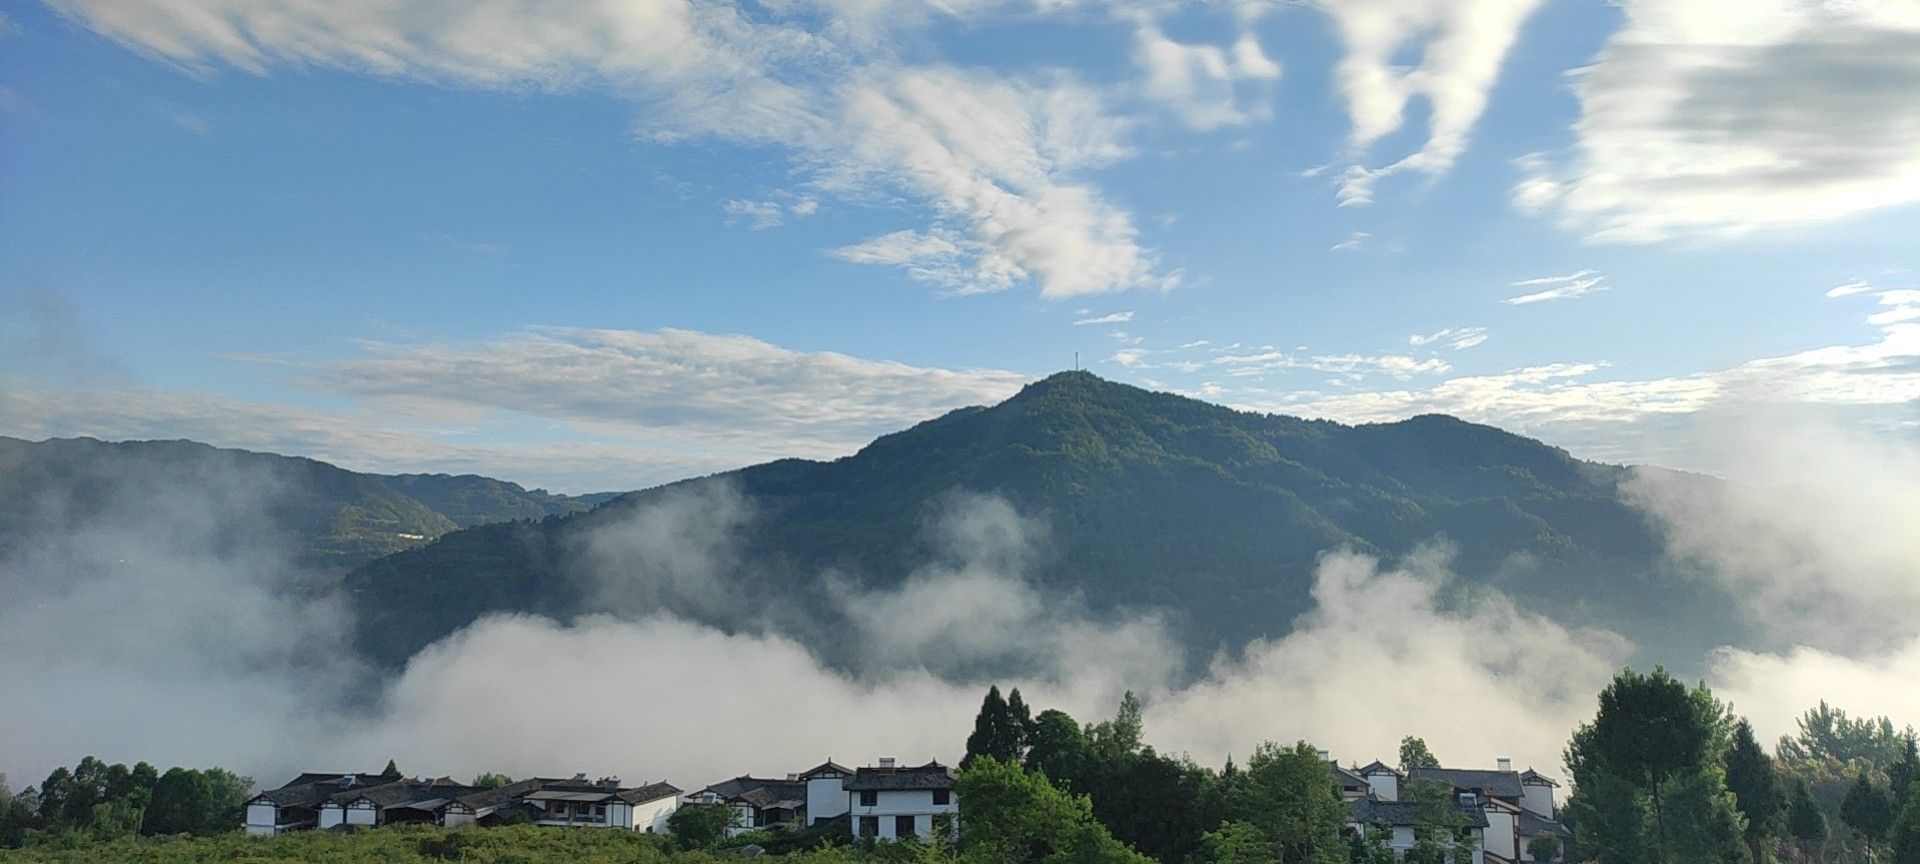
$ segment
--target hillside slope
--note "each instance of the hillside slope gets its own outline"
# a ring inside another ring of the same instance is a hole
[[[87,438],[28,441],[0,436],[0,555],[40,534],[93,523],[110,510],[175,505],[174,492],[220,486],[223,499],[265,507],[274,525],[289,536],[300,561],[341,572],[397,551],[417,547],[456,529],[490,523],[583,512],[612,496],[606,494],[573,498],[474,475],[378,475],[349,471],[318,460],[215,447],[191,441],[105,442]]]
[[[1469,584],[1493,585],[1522,604],[1565,622],[1608,627],[1629,635],[1657,657],[1740,640],[1740,626],[1715,588],[1668,571],[1655,529],[1615,494],[1628,469],[1582,461],[1537,441],[1439,415],[1365,426],[1244,413],[1170,394],[1150,392],[1079,372],[1056,374],[993,407],[961,409],[876,440],[856,454],[830,462],[784,460],[717,475],[737,487],[755,515],[739,529],[735,590],[777,593],[803,605],[817,600],[826,574],[869,587],[894,585],[930,558],[925,527],[954,490],[998,494],[1046,525],[1044,548],[1028,574],[1047,591],[1078,593],[1094,610],[1145,607],[1167,610],[1195,655],[1286,632],[1292,619],[1310,606],[1311,577],[1319,554],[1342,546],[1394,558],[1438,539],[1456,547],[1455,568]],[[578,578],[583,535],[673,493],[677,484],[635,493],[584,515],[455,531],[434,543],[376,561],[347,577],[360,617],[360,647],[380,662],[395,666],[423,646],[492,611],[527,611],[564,619],[601,608]],[[724,627],[750,623],[710,607],[671,609]]]

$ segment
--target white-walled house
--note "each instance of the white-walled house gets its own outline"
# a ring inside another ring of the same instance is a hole
[[[625,788],[615,777],[590,782],[584,774],[568,779],[532,778],[484,790],[443,778],[425,780],[373,775],[303,774],[282,788],[257,794],[247,803],[246,832],[252,835],[268,835],[303,829],[338,829],[408,823],[425,823],[451,827],[494,824],[521,815],[537,824],[564,827],[589,827],[665,833],[668,819],[678,806],[681,791],[665,782]]]
[[[914,768],[897,766],[892,758],[883,758],[876,767],[860,767],[844,783],[852,832],[856,840],[869,838],[883,840],[932,839],[945,830],[948,836],[957,836],[959,807],[957,797],[953,793],[954,771],[934,761]]]
[[[710,805],[717,804],[731,807],[738,814],[734,825],[728,829],[729,837],[751,830],[784,826],[798,827],[804,824],[804,815],[809,799],[809,784],[795,773],[784,779],[760,778],[744,775],[716,783],[688,796],[689,803]]]
[[[1568,830],[1556,821],[1553,790],[1558,784],[1530,769],[1523,773],[1513,772],[1510,760],[1502,758],[1495,770],[1434,768],[1416,768],[1405,774],[1377,761],[1355,772],[1367,782],[1367,796],[1352,802],[1349,831],[1361,832],[1372,826],[1392,829],[1391,847],[1402,854],[1413,845],[1414,829],[1425,815],[1431,818],[1431,806],[1414,802],[1414,789],[1425,789],[1455,810],[1463,831],[1472,831],[1478,843],[1475,864],[1515,864],[1535,861],[1526,848],[1533,837],[1552,836],[1563,850]]]
[[[853,775],[853,770],[837,764],[830,759],[820,765],[801,773],[798,777],[806,784],[804,820],[806,825],[813,825],[847,814],[849,810],[849,798],[844,785]]]
[[[318,827],[320,809],[331,796],[345,791],[368,788],[390,782],[393,778],[375,774],[308,772],[300,775],[277,789],[261,791],[248,800],[245,807],[244,831],[249,835],[266,836]]]

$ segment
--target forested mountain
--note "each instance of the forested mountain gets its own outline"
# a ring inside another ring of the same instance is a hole
[[[618,493],[570,497],[475,475],[377,475],[350,471],[312,459],[214,447],[190,441],[104,442],[88,438],[28,441],[0,436],[0,556],[37,534],[96,524],[110,511],[177,505],[176,491],[214,487],[229,493],[217,496],[235,506],[261,506],[270,514],[272,523],[298,544],[297,555],[307,563],[344,571],[396,551],[419,546],[456,529],[497,522],[584,512]]]
[[[1362,426],[1242,412],[1071,371],[1032,384],[1000,405],[961,409],[875,441],[854,455],[829,462],[783,460],[716,475],[740,491],[752,516],[739,525],[724,566],[738,597],[777,595],[801,606],[820,602],[827,576],[869,588],[895,585],[932,557],[926,526],[955,490],[1000,495],[1045,526],[1041,548],[1026,572],[1043,590],[1076,593],[1095,610],[1165,609],[1197,657],[1283,632],[1311,603],[1309,590],[1318,555],[1341,546],[1394,558],[1439,538],[1452,542],[1465,587],[1493,585],[1523,605],[1570,623],[1615,628],[1660,657],[1698,657],[1700,648],[1745,641],[1729,602],[1709,583],[1671,572],[1654,527],[1616,493],[1628,469],[1583,461],[1537,441],[1440,415]],[[601,608],[605,600],[579,578],[584,537],[686,487],[674,483],[628,496],[587,513],[539,522],[487,525],[448,534],[434,543],[380,559],[348,576],[365,652],[391,665],[489,611],[516,610],[566,618]],[[725,627],[758,614],[709,606],[671,610]],[[1382,609],[1382,628],[1391,628],[1394,610]],[[1492,639],[1524,639],[1528,634],[1487,634]]]

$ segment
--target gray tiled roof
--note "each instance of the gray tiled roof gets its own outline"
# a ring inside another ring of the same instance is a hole
[[[1517,831],[1520,837],[1529,837],[1539,835],[1546,835],[1564,838],[1571,836],[1571,831],[1555,820],[1549,819],[1524,809],[1519,816]]]
[[[1352,802],[1350,810],[1350,823],[1368,825],[1383,824],[1395,826],[1410,826],[1418,824],[1431,813],[1432,805],[1410,801],[1386,801],[1370,798],[1364,798]],[[1451,808],[1461,817],[1467,827],[1485,828],[1488,824],[1484,814],[1478,808],[1456,807]]]
[[[1520,778],[1523,784],[1537,784],[1542,783],[1556,787],[1560,785],[1550,778],[1543,775],[1531,768],[1520,774]]]
[[[1415,768],[1408,774],[1408,780],[1416,782],[1424,780],[1460,790],[1472,790],[1496,797],[1519,798],[1524,794],[1519,775],[1514,771],[1434,768]]]
[[[639,804],[679,795],[682,790],[668,783],[661,782],[622,790],[615,796],[630,804]]]
[[[852,778],[845,783],[844,788],[849,791],[872,791],[938,789],[951,789],[955,776],[952,770],[933,761],[926,765],[915,767],[864,767],[857,770]]]

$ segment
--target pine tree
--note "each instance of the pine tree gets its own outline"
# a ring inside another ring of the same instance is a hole
[[[1725,763],[1726,786],[1735,795],[1739,810],[1746,820],[1745,839],[1755,862],[1763,861],[1766,841],[1776,835],[1784,801],[1772,761],[1755,739],[1751,725],[1743,718],[1735,725]]]
[[[1013,688],[1008,695],[1008,728],[1006,733],[1010,740],[1013,761],[1023,760],[1030,745],[1034,727],[1034,719],[1018,688]]]
[[[393,759],[390,759],[381,773],[380,777],[385,780],[392,781],[400,780],[404,776]]]
[[[1920,795],[1910,794],[1893,828],[1891,837],[1892,857],[1892,864],[1920,864]]]
[[[1862,771],[1842,801],[1841,814],[1842,820],[1865,838],[1869,848],[1885,839],[1893,824],[1895,813],[1891,796],[1886,791],[1872,782],[1867,771]]]
[[[1808,849],[1826,839],[1828,832],[1827,820],[1813,797],[1809,784],[1804,780],[1798,780],[1794,786],[1787,811],[1787,823],[1789,834],[1802,845],[1803,850]]]
[[[967,740],[967,750],[962,762],[963,767],[971,765],[976,759],[983,757],[1012,761],[1016,754],[1008,752],[1005,739],[1005,732],[1011,725],[1011,714],[1009,706],[996,685],[990,687],[976,718],[974,730]]]
[[[1904,737],[1904,744],[1901,760],[1888,768],[1890,788],[1898,805],[1903,806],[1916,797],[1914,782],[1920,779],[1920,749],[1916,745],[1916,736],[1910,727]]]

